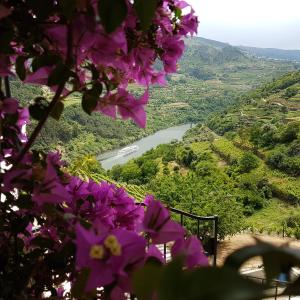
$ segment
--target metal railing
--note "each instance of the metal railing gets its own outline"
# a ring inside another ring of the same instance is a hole
[[[196,231],[195,233],[199,240],[201,241],[206,255],[212,257],[213,266],[216,266],[217,262],[217,255],[218,235],[219,217],[215,215],[216,216],[200,216],[177,209],[178,208],[167,207],[169,211],[175,215],[175,219],[178,215],[180,224],[184,227],[185,220],[190,220],[196,222]],[[213,231],[209,234],[206,227],[205,228],[204,233],[201,234],[201,222],[208,222],[212,223],[211,229]],[[167,248],[167,244],[163,244],[163,256],[166,261],[167,259],[168,250]],[[135,203],[138,205],[147,206],[143,203]]]
[[[281,294],[284,289],[290,284],[290,282],[281,280],[274,279],[270,285],[264,298],[262,299],[268,299],[281,300],[279,299],[286,300],[292,300],[294,297],[290,295],[286,295],[282,296]],[[255,276],[248,275],[244,275],[244,277],[245,277],[252,280],[262,284],[262,285],[266,285],[267,284],[267,280],[264,278],[259,277]]]
[[[187,219],[194,220],[196,223],[196,234],[199,240],[201,240],[205,251],[208,256],[212,256],[213,258],[213,265],[216,266],[217,260],[217,251],[218,235],[219,217],[215,215],[216,216],[200,216],[183,211],[179,209],[173,208],[168,208],[171,212],[180,217],[180,223],[183,227],[184,225],[184,220]],[[210,235],[206,235],[207,231],[201,235],[201,227],[200,229],[201,222],[212,222],[212,234]]]

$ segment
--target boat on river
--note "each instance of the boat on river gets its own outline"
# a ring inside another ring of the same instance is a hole
[[[135,145],[131,145],[133,146],[129,146],[119,150],[117,155],[120,156],[125,156],[130,154],[139,150],[139,146]]]

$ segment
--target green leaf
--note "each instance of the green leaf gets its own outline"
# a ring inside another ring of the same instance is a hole
[[[157,0],[135,0],[134,2],[134,6],[138,17],[141,23],[141,28],[144,30],[148,29],[154,17],[158,2]]]
[[[168,264],[163,268],[159,283],[159,299],[164,300],[172,300],[177,298],[181,298],[180,295],[183,297],[182,292],[184,288],[182,285],[183,283],[183,261],[184,261],[183,257],[179,257]]]
[[[245,247],[240,249],[236,251],[232,254],[228,256],[226,260],[224,265],[232,268],[237,270],[241,267],[243,263],[252,258],[258,256],[262,257],[267,281],[270,283],[272,280],[278,277],[280,273],[287,273],[291,267],[296,266],[300,266],[300,251],[295,249],[279,247],[279,248],[269,244],[260,241],[257,245]]]
[[[59,120],[62,113],[64,109],[64,103],[60,102],[58,102],[55,106],[51,113],[51,117],[58,121]]]
[[[48,106],[48,104],[45,98],[41,97],[38,97],[34,99],[35,103],[34,104],[29,106],[29,112],[31,117],[38,121],[45,117],[47,112]]]
[[[60,6],[63,14],[67,19],[69,19],[73,16],[76,6],[76,1],[74,0],[60,0],[59,3]]]
[[[81,299],[85,291],[85,287],[90,274],[90,269],[88,268],[83,268],[79,273],[77,277],[74,285],[71,292],[72,296],[77,299]]]
[[[71,74],[70,70],[66,65],[62,63],[58,63],[54,69],[49,76],[48,80],[48,84],[49,86],[53,86],[61,84],[62,82],[66,82],[69,78]]]
[[[27,216],[23,217],[17,217],[11,221],[11,229],[13,233],[19,233],[24,232],[25,228],[26,228],[30,221],[30,218]]]
[[[26,71],[25,66],[24,64],[27,58],[23,56],[19,56],[18,58],[17,56],[16,63],[16,72],[19,77],[22,81],[26,78]]]
[[[35,72],[36,71],[40,68],[44,66],[51,66],[55,65],[60,61],[60,57],[56,55],[52,54],[43,54],[43,55],[35,57],[32,62],[31,66],[33,71]]]
[[[208,267],[206,268],[200,268],[192,272],[186,274],[185,278],[182,284],[183,289],[181,297],[182,296],[187,300],[200,300],[198,299],[209,300],[257,300],[262,299],[263,293],[263,286],[260,284],[253,281],[249,280],[238,274],[238,272],[225,267],[221,268],[216,268]]]
[[[175,6],[174,14],[175,12],[175,17],[180,19],[182,16],[182,10],[176,7]]]
[[[31,243],[34,245],[36,245],[40,247],[41,248],[51,248],[54,244],[54,242],[50,239],[45,238],[40,236],[38,236],[32,240]]]
[[[99,97],[100,97],[101,94],[103,90],[103,87],[101,83],[97,81],[96,80],[93,84],[92,91],[93,93]]]
[[[258,256],[260,256],[267,252],[271,251],[273,248],[273,246],[268,244],[258,244],[260,245],[256,245],[244,247],[239,249],[227,257],[225,262],[224,265],[233,268],[237,270],[247,261],[251,258]]]
[[[134,293],[138,298],[139,299],[144,300],[148,300],[153,299],[153,295],[155,291],[156,291],[159,285],[159,282],[161,277],[162,267],[155,264],[147,263],[143,268],[134,273],[133,280],[133,287]]]
[[[21,194],[16,201],[16,205],[21,209],[29,209],[33,208],[34,204],[34,202],[32,200],[31,196],[27,194]]]
[[[95,82],[91,90],[88,90],[83,93],[82,100],[82,107],[84,111],[90,115],[91,115],[92,112],[96,107],[103,88],[101,83],[97,82]]]
[[[96,108],[98,101],[99,98],[93,93],[89,90],[85,92],[84,93],[82,97],[82,107],[85,112],[90,115],[91,115],[92,111]]]
[[[111,33],[115,31],[122,23],[125,19],[127,15],[127,8],[126,4],[124,0],[99,0],[98,3],[98,8],[99,12],[100,20],[104,27],[107,33]]]

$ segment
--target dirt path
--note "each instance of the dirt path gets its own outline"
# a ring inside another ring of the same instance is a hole
[[[217,261],[218,265],[222,265],[226,257],[233,252],[238,249],[245,246],[255,244],[255,240],[253,237],[258,238],[265,242],[273,244],[277,246],[288,245],[291,247],[300,249],[300,241],[289,238],[284,238],[275,236],[259,235],[243,234],[239,234],[232,237],[228,238],[221,242],[218,248],[218,259]],[[262,265],[262,262],[260,258],[254,258],[244,264],[243,268],[244,270],[249,269],[256,268]]]

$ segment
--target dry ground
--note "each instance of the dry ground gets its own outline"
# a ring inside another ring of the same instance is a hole
[[[255,244],[255,240],[254,237],[260,239],[265,242],[271,243],[277,246],[287,245],[287,244],[291,247],[300,249],[300,241],[295,239],[278,237],[279,236],[254,235],[243,233],[244,234],[239,234],[232,237],[227,238],[219,244],[218,251],[218,259],[217,261],[218,265],[222,265],[225,259],[229,254],[238,249],[245,246]],[[256,268],[261,266],[262,262],[260,258],[254,258],[246,263],[243,267],[243,269],[249,269]]]

